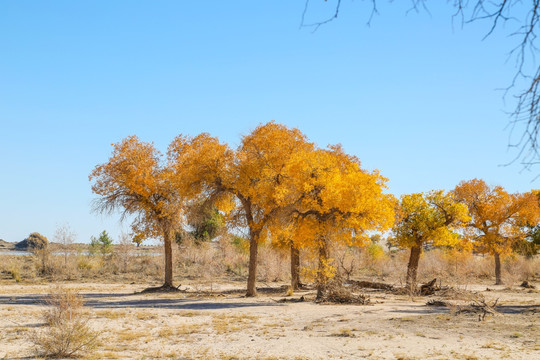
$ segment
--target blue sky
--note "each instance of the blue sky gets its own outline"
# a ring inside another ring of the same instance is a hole
[[[339,18],[315,31],[299,27],[304,1],[101,1],[84,2],[7,0],[0,2],[0,226],[0,239],[18,242],[35,230],[51,238],[57,226],[67,224],[78,234],[77,241],[84,242],[105,229],[116,239],[122,229],[118,216],[104,217],[90,213],[93,196],[87,176],[95,166],[108,160],[112,144],[133,133],[163,150],[176,135],[208,132],[233,146],[257,125],[271,120],[298,128],[319,145],[342,143],[347,152],[357,155],[367,169],[379,169],[389,180],[389,191],[397,195],[434,189],[452,189],[459,181],[477,177],[515,192],[539,187],[535,172],[521,172],[521,165],[499,166],[511,161],[517,152],[508,149],[507,111],[514,109],[511,97],[503,101],[502,88],[508,86],[516,69],[506,56],[516,41],[498,30],[483,42],[489,23],[452,24],[452,8],[446,4],[430,4],[430,13],[407,13],[407,4],[379,2],[380,13],[368,27],[369,2],[344,2]],[[307,22],[331,15],[333,3],[320,1],[308,10]]]

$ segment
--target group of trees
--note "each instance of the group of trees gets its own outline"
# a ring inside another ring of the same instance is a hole
[[[538,195],[534,192],[510,194],[500,186],[489,186],[484,180],[475,179],[468,181],[462,181],[452,192],[434,191],[425,194],[419,193],[402,196],[397,212],[396,221],[393,230],[397,242],[401,247],[410,248],[410,256],[407,273],[407,286],[415,284],[418,265],[422,250],[425,245],[451,247],[460,246],[463,250],[474,248],[475,252],[493,255],[495,263],[496,284],[502,284],[501,269],[501,256],[510,254],[517,243],[532,241],[537,232],[532,227],[540,221],[540,208]]]
[[[188,233],[200,241],[216,236],[216,229],[225,224],[232,233],[243,234],[249,243],[249,265],[246,296],[256,296],[257,257],[259,244],[266,241],[291,250],[291,269],[293,289],[298,283],[299,250],[313,251],[319,259],[316,274],[318,296],[322,296],[333,269],[329,253],[330,243],[341,243],[351,246],[363,246],[374,232],[384,233],[391,229],[399,245],[412,250],[406,279],[410,285],[416,282],[416,272],[423,247],[429,243],[435,246],[453,246],[472,239],[479,251],[494,254],[499,271],[496,281],[500,281],[500,256],[509,253],[512,243],[526,236],[525,226],[534,226],[540,219],[537,197],[533,193],[509,195],[500,187],[489,188],[482,180],[463,182],[452,192],[434,191],[429,193],[405,195],[399,200],[384,192],[387,180],[376,171],[370,172],[362,169],[359,159],[344,152],[340,145],[321,148],[309,141],[299,130],[271,122],[259,126],[243,138],[239,147],[232,149],[207,133],[192,137],[179,135],[170,144],[165,158],[153,145],[131,136],[113,145],[113,154],[106,163],[96,166],[90,176],[93,192],[99,195],[94,204],[97,212],[121,211],[123,217],[132,218],[132,228],[137,239],[160,238],[164,241],[165,267],[164,289],[173,289],[172,243]]]

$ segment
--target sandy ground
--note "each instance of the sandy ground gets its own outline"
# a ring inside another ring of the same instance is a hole
[[[86,358],[101,359],[362,359],[540,359],[540,291],[517,288],[509,290],[503,287],[480,285],[467,288],[483,294],[487,300],[499,299],[498,313],[480,322],[477,314],[455,314],[455,308],[426,306],[427,297],[411,298],[407,296],[374,291],[365,291],[370,297],[371,305],[323,305],[310,302],[278,302],[286,296],[279,291],[263,294],[256,298],[243,298],[240,293],[224,291],[230,288],[242,289],[243,283],[223,285],[216,295],[202,295],[187,287],[188,292],[169,294],[140,294],[143,285],[93,284],[68,284],[63,285],[82,294],[90,317],[89,325],[99,332],[100,346]],[[0,358],[9,359],[33,358],[36,353],[29,338],[32,333],[43,330],[43,299],[52,287],[48,285],[36,285],[0,284]],[[314,292],[297,292],[292,298],[303,296],[310,300]]]

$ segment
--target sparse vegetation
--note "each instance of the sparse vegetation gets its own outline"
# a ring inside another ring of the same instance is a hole
[[[97,238],[92,236],[90,240],[89,250],[91,254],[98,254],[104,257],[109,256],[112,252],[112,246],[113,242],[108,233],[104,229]]]
[[[42,249],[48,247],[48,239],[44,236],[37,232],[33,232],[25,239],[19,243],[15,244],[15,248],[19,250],[27,250],[31,251],[35,249]]]
[[[89,317],[84,310],[82,297],[72,291],[59,287],[55,287],[47,300],[48,308],[42,313],[45,324],[43,328],[38,330],[31,335],[31,339],[35,346],[38,355],[49,357],[72,357],[92,351],[97,345],[98,334],[90,329],[88,323]]]
[[[500,187],[491,188],[479,179],[461,183],[453,192],[436,191],[402,196],[400,201],[383,192],[385,177],[364,171],[356,157],[345,154],[339,145],[320,150],[300,132],[272,122],[260,126],[242,140],[242,146],[235,151],[205,133],[193,138],[177,137],[170,146],[166,165],[153,145],[131,136],[116,145],[109,162],[96,167],[91,177],[99,211],[123,210],[125,215],[133,215],[132,234],[122,234],[116,245],[105,230],[87,246],[74,245],[75,235],[66,225],[57,229],[52,247],[42,235],[31,233],[24,245],[32,250],[32,256],[0,256],[1,281],[16,286],[79,280],[91,287],[100,283],[130,284],[136,287],[164,281],[162,288],[149,287],[170,292],[123,294],[105,304],[98,296],[91,301],[102,306],[91,314],[83,308],[82,297],[71,291],[55,287],[47,302],[48,308],[43,313],[45,325],[33,332],[21,324],[0,336],[0,340],[16,341],[30,333],[38,355],[49,357],[70,357],[89,353],[96,347],[98,335],[90,326],[91,317],[115,343],[106,343],[98,356],[116,358],[115,352],[144,351],[153,346],[163,347],[154,356],[175,358],[175,352],[169,350],[179,336],[186,345],[206,337],[226,341],[249,334],[252,342],[285,339],[289,333],[340,342],[341,347],[352,339],[377,338],[390,342],[406,337],[429,342],[443,337],[434,333],[442,322],[449,328],[466,327],[471,318],[492,324],[500,320],[498,299],[484,295],[491,292],[527,294],[529,301],[507,311],[532,317],[539,309],[534,305],[538,292],[534,284],[540,280],[540,257],[522,247],[537,235],[534,224],[540,217],[537,192],[509,195]],[[315,303],[361,309],[299,322],[292,315],[266,316],[280,307],[311,306]],[[534,320],[528,327],[514,326],[483,345],[483,349],[509,352],[509,339],[532,351],[524,341],[537,328]],[[378,307],[390,296],[394,302],[396,316],[378,320],[377,328],[359,328],[358,313],[369,315],[368,305]],[[181,352],[191,358],[247,358],[216,350],[214,345]],[[488,282],[494,278],[499,285],[504,276],[507,287],[470,292],[468,285]],[[247,297],[263,294],[260,302],[237,297],[244,292],[236,284],[247,281]],[[149,248],[140,246],[145,238],[158,236],[165,244]],[[359,345],[362,356],[372,356],[375,349]],[[488,192],[496,205],[477,202]],[[123,300],[123,296],[139,296],[138,301]],[[392,228],[390,237],[382,237],[381,232]],[[250,358],[274,358],[249,353]],[[422,358],[397,354],[396,358]],[[402,304],[410,307],[401,314]],[[177,311],[191,301],[185,311]],[[392,324],[381,325],[388,318]],[[261,310],[273,305],[272,311]]]

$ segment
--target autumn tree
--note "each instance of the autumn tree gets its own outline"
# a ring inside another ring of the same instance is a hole
[[[247,296],[256,295],[257,254],[259,242],[263,241],[273,232],[272,225],[279,226],[274,220],[290,212],[302,194],[297,187],[297,179],[301,174],[301,167],[309,153],[313,151],[314,145],[297,129],[290,129],[282,125],[271,122],[256,128],[253,132],[242,139],[242,143],[237,152],[237,176],[229,183],[229,187],[238,199],[240,203],[239,213],[242,217],[242,225],[247,227],[250,241],[250,249],[248,283]]]
[[[536,195],[531,192],[510,194],[500,186],[489,186],[480,178],[467,181],[462,181],[454,190],[458,200],[467,206],[472,219],[468,224],[471,238],[474,242],[475,248],[478,252],[494,255],[495,266],[496,284],[502,284],[501,269],[501,256],[511,254],[513,244],[524,239],[529,234],[526,230],[527,224],[535,224],[540,222],[540,210]]]
[[[145,238],[144,234],[138,234],[134,235],[131,241],[132,241],[132,243],[136,244],[137,247],[141,247],[140,246],[143,242]]]
[[[310,151],[313,146],[298,129],[290,129],[283,125],[271,122],[259,126],[248,135],[244,136],[238,149],[234,151],[207,134],[202,134],[190,143],[180,146],[173,143],[170,149],[171,158],[175,158],[176,164],[185,170],[177,178],[177,184],[182,187],[190,183],[189,190],[192,198],[214,202],[216,207],[226,214],[229,226],[246,231],[249,242],[249,267],[246,296],[257,296],[256,283],[258,246],[267,236],[274,219],[293,203],[298,193],[292,186],[291,180],[296,176],[297,166],[306,151]]]
[[[530,258],[538,254],[540,247],[540,223],[535,226],[527,226],[528,234],[527,238],[522,241],[517,242],[514,247],[514,251],[518,253],[526,256]]]
[[[100,197],[94,201],[94,210],[100,213],[111,213],[120,210],[122,219],[131,218],[133,231],[141,237],[148,237],[161,238],[164,243],[165,267],[165,277],[162,289],[167,290],[174,289],[173,282],[172,253],[171,241],[175,230],[180,226],[183,200],[176,187],[172,185],[173,171],[169,165],[162,162],[162,154],[150,143],[141,142],[136,136],[131,136],[113,145],[113,152],[107,163],[96,166],[88,178],[93,182],[92,191]]]
[[[406,285],[408,289],[414,289],[416,285],[417,271],[420,258],[424,245],[429,244],[436,246],[454,246],[460,242],[460,235],[456,231],[470,219],[466,206],[458,202],[454,194],[440,190],[427,193],[415,193],[402,196],[398,207],[396,223],[392,231],[396,242],[401,247],[410,249],[410,255],[407,268]]]
[[[292,225],[292,211],[294,211],[294,207],[291,207],[287,213],[282,212],[282,216],[274,219],[274,224],[270,226],[273,230],[271,236],[273,245],[277,248],[290,251],[290,274],[291,278],[290,287],[292,291],[301,289],[302,284],[300,278],[301,249],[299,243],[294,241],[295,233],[295,229]]]
[[[540,224],[536,223],[529,223],[526,227],[528,234],[526,238],[521,241],[516,242],[514,246],[514,250],[519,253],[528,257],[532,257],[538,253],[540,249]],[[540,205],[540,190],[532,190],[532,192],[537,198]]]
[[[333,277],[334,269],[329,258],[329,243],[340,242],[350,245],[362,245],[369,241],[369,231],[384,231],[392,226],[394,217],[394,197],[383,192],[387,180],[376,171],[370,172],[362,169],[359,159],[344,152],[340,146],[332,146],[327,149],[317,149],[306,154],[306,158],[298,166],[294,188],[300,191],[299,199],[294,205],[292,222],[295,246],[315,249],[318,257],[318,267],[316,275],[317,289],[317,299],[324,296],[329,278]]]

